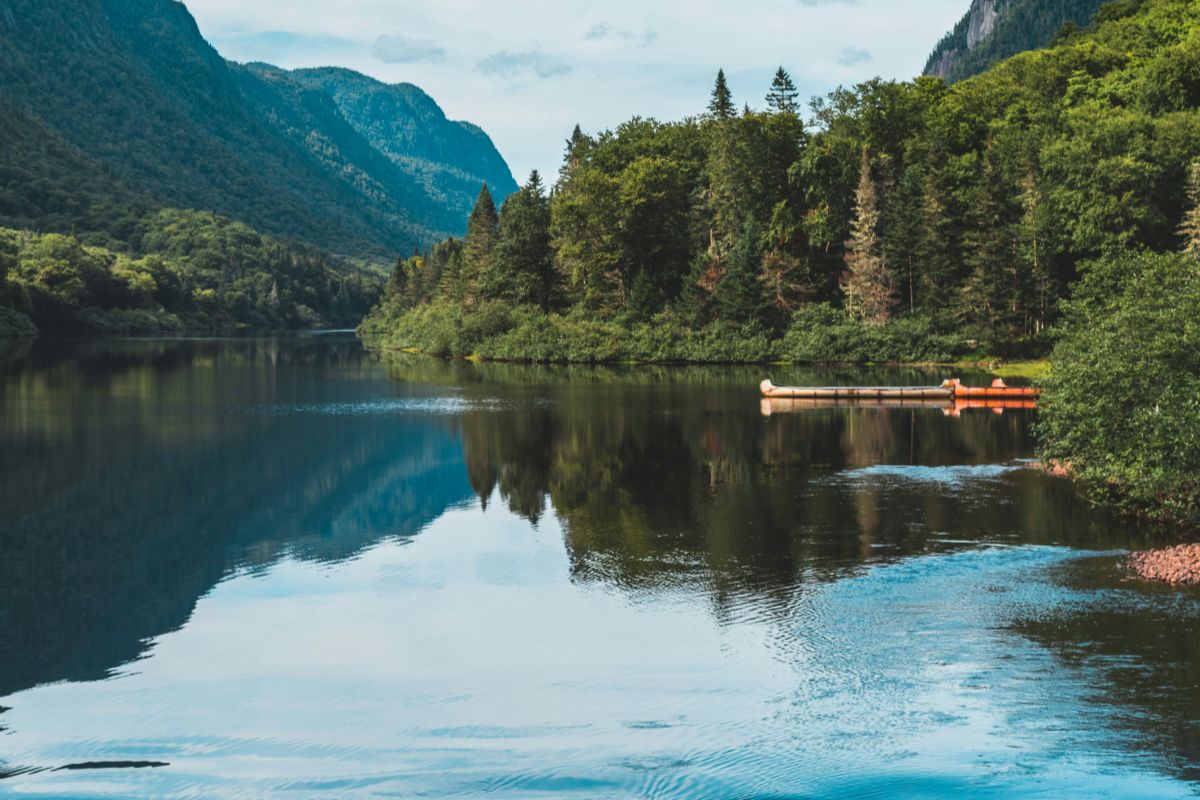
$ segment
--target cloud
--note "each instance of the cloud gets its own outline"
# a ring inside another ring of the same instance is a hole
[[[372,48],[372,55],[385,63],[400,64],[441,61],[445,59],[445,50],[433,40],[406,36],[399,33],[378,36]]]
[[[477,62],[476,69],[480,73],[505,77],[513,76],[525,72],[531,72],[544,79],[566,74],[571,71],[571,66],[561,59],[544,53],[539,48],[515,52],[504,50],[492,54]]]
[[[838,58],[838,63],[844,66],[852,66],[872,61],[873,57],[872,53],[866,50],[853,47],[844,48]]]
[[[606,22],[596,22],[583,35],[583,40],[596,42],[610,40],[620,41],[640,47],[648,47],[658,39],[658,31],[649,27],[640,31],[629,28],[615,27]]]

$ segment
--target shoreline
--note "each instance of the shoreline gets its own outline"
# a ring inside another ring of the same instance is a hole
[[[426,352],[418,348],[390,346],[374,346],[360,334],[359,338],[367,349],[382,353],[416,355],[448,361],[464,361],[474,363],[518,364],[572,366],[670,366],[693,367],[701,366],[818,367],[876,367],[930,369],[963,369],[980,370],[999,377],[1036,381],[1049,375],[1050,365],[1049,359],[1006,361],[997,357],[982,356],[977,360],[933,361],[877,361],[829,360],[825,361],[733,360],[653,360],[619,359],[594,361],[514,359],[489,358],[476,354],[461,356]]]
[[[1121,562],[1121,566],[1130,578],[1175,587],[1200,586],[1200,544],[1192,543],[1131,554]]]

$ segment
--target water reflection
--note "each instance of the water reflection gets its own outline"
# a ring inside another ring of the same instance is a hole
[[[1068,485],[1026,468],[1033,451],[1029,410],[790,406],[763,416],[756,369],[560,368],[468,364],[404,357],[375,360],[347,336],[220,341],[118,341],[13,348],[0,358],[0,700],[0,778],[5,790],[92,796],[435,795],[705,797],[1084,794],[1122,796],[1188,794],[1200,753],[1195,596],[1155,593],[1117,582],[1108,551],[1143,546],[1163,534],[1118,523],[1082,503]],[[785,383],[930,383],[945,376],[907,370],[795,369],[772,376]],[[27,773],[74,764],[95,769]]]

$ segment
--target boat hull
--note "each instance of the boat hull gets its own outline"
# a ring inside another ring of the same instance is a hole
[[[987,387],[965,387],[956,379],[947,381],[937,387],[778,387],[769,380],[763,382],[760,387],[764,398],[839,400],[946,400],[963,399],[986,400],[1030,400],[1040,397],[1040,389],[1025,387],[1009,387],[999,380]]]

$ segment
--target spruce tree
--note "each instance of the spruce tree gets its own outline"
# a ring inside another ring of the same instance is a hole
[[[1190,164],[1187,185],[1187,193],[1188,203],[1179,232],[1183,240],[1183,251],[1190,255],[1200,258],[1200,158]]]
[[[715,297],[721,318],[742,324],[761,319],[768,303],[765,290],[760,278],[763,259],[762,237],[759,227],[750,219],[745,224],[728,260],[728,268],[716,288]]]
[[[777,71],[766,99],[768,107],[776,113],[795,115],[799,113],[799,106],[798,102],[799,92],[795,84],[782,65]]]
[[[550,208],[540,175],[535,169],[524,187],[507,199],[500,213],[498,241],[491,258],[488,271],[483,275],[482,288],[485,299],[502,299],[516,305],[534,304],[547,311],[554,307],[559,293],[558,277],[554,267],[550,230]]]
[[[710,115],[714,118],[720,120],[729,120],[735,116],[735,108],[731,92],[728,85],[722,68],[718,72],[710,103],[708,109]]]
[[[846,308],[852,316],[869,324],[878,325],[887,322],[896,303],[892,274],[883,257],[879,234],[880,209],[877,189],[872,174],[868,151],[864,146],[861,157],[859,186],[856,195],[856,211],[850,239],[846,244],[845,262],[846,271],[840,284],[846,298]]]
[[[480,282],[490,268],[490,261],[498,236],[499,219],[491,193],[486,183],[482,187],[474,207],[469,217],[463,259],[460,290],[463,302],[469,306],[480,300]]]
[[[591,139],[583,133],[580,125],[576,124],[570,138],[566,141],[564,161],[559,173],[559,183],[565,183],[573,175],[583,161],[588,149],[592,143]]]

